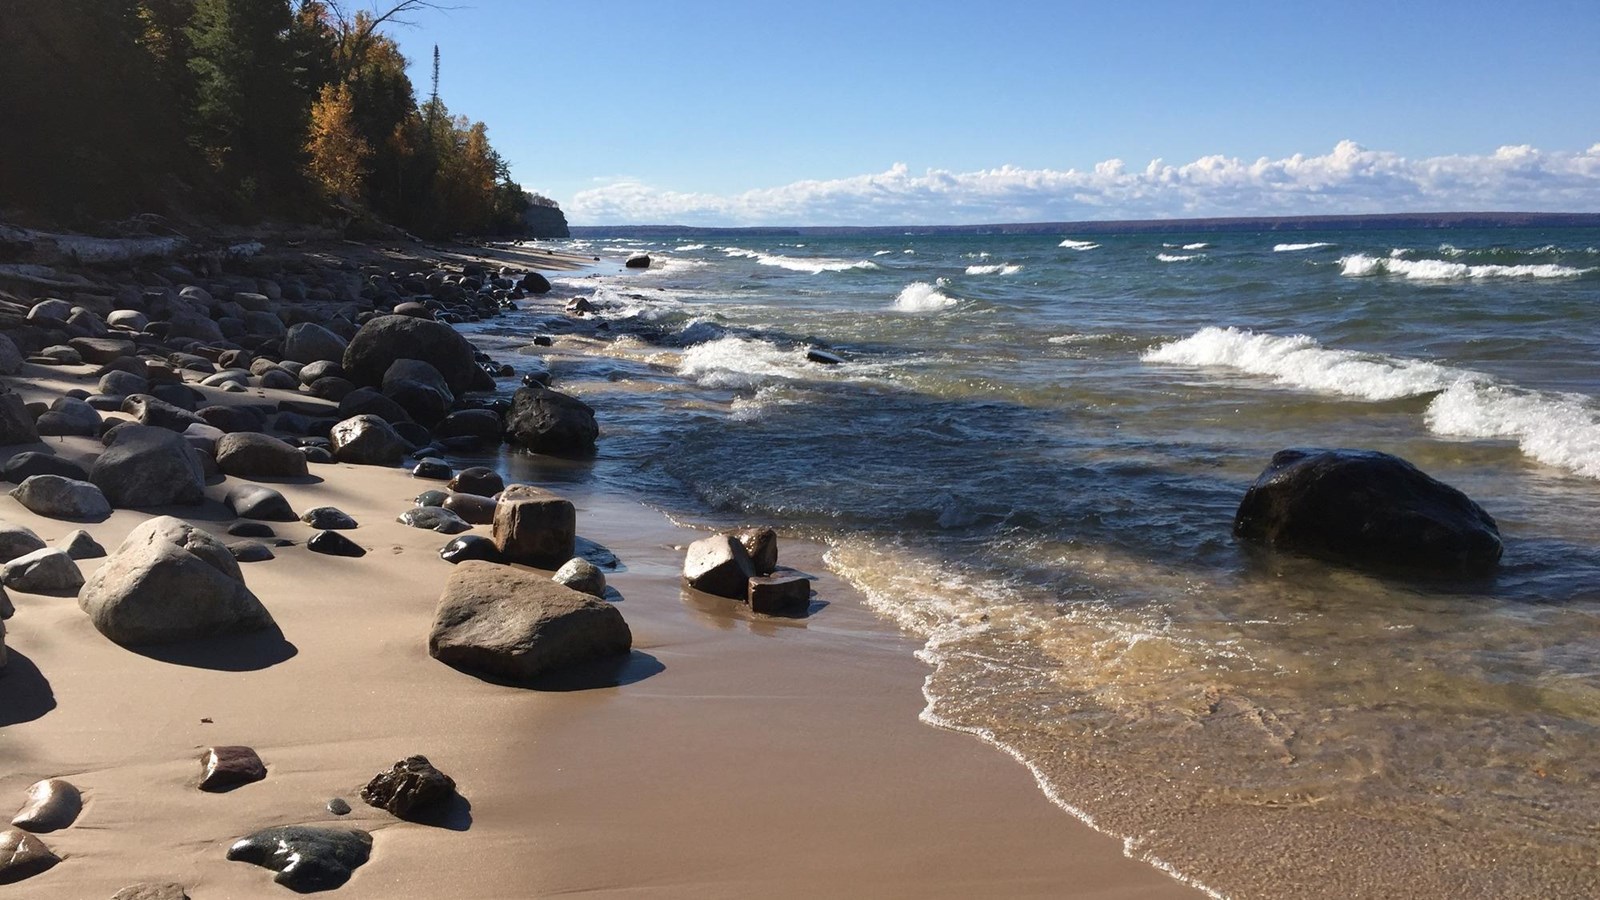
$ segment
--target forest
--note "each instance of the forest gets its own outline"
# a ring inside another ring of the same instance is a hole
[[[234,222],[272,218],[292,221],[379,220],[427,237],[519,233],[529,205],[554,206],[548,199],[524,192],[490,142],[486,124],[452,114],[436,91],[441,61],[435,48],[430,91],[420,98],[398,45],[384,30],[408,24],[412,15],[440,8],[421,0],[356,9],[341,0],[0,0],[0,201],[0,210],[45,222],[70,225],[146,213]]]

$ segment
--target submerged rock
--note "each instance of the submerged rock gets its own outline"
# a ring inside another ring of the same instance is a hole
[[[368,832],[351,829],[335,829],[306,826],[283,826],[261,830],[238,841],[226,852],[229,860],[248,862],[277,872],[274,881],[301,893],[334,889],[347,882],[355,869],[367,862],[371,855],[372,837]]]
[[[368,805],[383,809],[402,819],[411,818],[413,814],[426,812],[448,802],[455,793],[456,786],[454,780],[433,766],[425,756],[415,755],[398,761],[389,769],[376,775],[360,790],[360,796]]]
[[[1245,541],[1341,563],[1386,571],[1441,576],[1475,576],[1492,572],[1504,550],[1494,518],[1460,491],[1434,479],[1401,458],[1372,450],[1294,450],[1281,450],[1243,498],[1234,520],[1234,535]]]

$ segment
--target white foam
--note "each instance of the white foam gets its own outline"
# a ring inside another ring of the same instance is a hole
[[[1099,248],[1100,244],[1089,241],[1081,241],[1068,238],[1061,241],[1058,246],[1064,248],[1083,251]]]
[[[935,285],[924,282],[914,282],[903,288],[892,305],[894,309],[906,312],[930,312],[948,308],[958,304],[958,300],[940,292]]]
[[[1600,414],[1591,398],[1579,395],[1538,393],[1504,385],[1462,382],[1441,393],[1430,405],[1424,416],[1430,430],[1441,435],[1482,439],[1514,439],[1522,453],[1543,463],[1563,468],[1589,478],[1600,479]]]
[[[698,243],[696,244],[685,244],[674,248],[676,252],[696,251],[705,249],[707,245]]]
[[[717,388],[743,388],[752,387],[777,379],[795,379],[804,376],[806,362],[804,349],[784,350],[771,343],[753,339],[730,336],[692,346],[685,350],[678,364],[679,374],[692,379],[703,386]]]
[[[1188,251],[1207,249],[1211,247],[1211,244],[1206,242],[1197,242],[1183,245],[1181,249]]]
[[[1007,275],[1014,274],[1023,268],[1019,265],[1009,264],[997,265],[972,265],[967,267],[965,271],[967,275]]]
[[[1273,252],[1292,252],[1324,248],[1334,246],[1334,244],[1327,242],[1313,242],[1309,243],[1281,243],[1274,246]]]
[[[915,255],[916,251],[913,249],[906,249],[901,252],[907,255]]]
[[[1473,375],[1469,373],[1423,361],[1398,359],[1346,350],[1327,349],[1307,335],[1279,336],[1253,333],[1247,330],[1207,326],[1188,338],[1156,346],[1140,356],[1144,362],[1234,369],[1251,374],[1270,377],[1281,386],[1371,400],[1390,400],[1441,390]]]
[[[1495,265],[1476,265],[1433,259],[1405,259],[1395,255],[1386,258],[1355,254],[1341,258],[1341,274],[1353,277],[1363,277],[1387,274],[1419,281],[1448,281],[1527,278],[1538,279],[1576,278],[1592,272],[1594,268],[1579,268],[1550,264]]]
[[[1158,253],[1156,258],[1160,261],[1165,262],[1178,262],[1187,261],[1203,257],[1205,254],[1178,254]]]
[[[1055,336],[1046,339],[1049,344],[1063,345],[1095,342],[1116,339],[1116,335],[1109,333],[1074,333]]]
[[[895,251],[889,250],[878,250],[873,253],[873,257],[877,257],[891,254]]]

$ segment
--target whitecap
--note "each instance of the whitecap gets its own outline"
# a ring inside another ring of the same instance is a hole
[[[1064,248],[1084,251],[1098,248],[1100,244],[1095,242],[1074,240],[1069,238],[1061,241],[1058,246]]]
[[[685,350],[679,361],[678,373],[705,387],[720,388],[743,388],[752,387],[778,379],[797,379],[805,374],[805,349],[785,350],[771,343],[754,339],[728,336],[694,345]]]
[[[1198,242],[1194,243],[1184,244],[1181,249],[1188,251],[1207,249],[1211,247],[1211,244],[1207,242]]]
[[[706,244],[697,243],[695,244],[686,244],[678,246],[674,248],[676,252],[685,252],[702,250],[706,248]]]
[[[967,267],[965,271],[967,275],[1007,275],[1014,274],[1022,269],[1022,266],[1013,264],[997,264],[993,265],[972,265]]]
[[[948,308],[957,304],[958,300],[940,292],[935,285],[924,282],[914,282],[903,288],[892,305],[895,310],[910,312],[928,312]]]
[[[1205,254],[1178,254],[1158,253],[1156,258],[1160,261],[1165,262],[1178,262],[1187,261],[1203,257]]]
[[[891,250],[878,250],[873,253],[873,257],[877,257],[891,254],[894,252]]]
[[[1506,279],[1529,278],[1537,279],[1574,278],[1593,272],[1595,268],[1579,268],[1550,264],[1495,265],[1477,265],[1433,259],[1405,259],[1397,256],[1381,257],[1355,254],[1341,259],[1341,274],[1353,277],[1362,277],[1388,274],[1419,281],[1448,281],[1482,279]]]
[[[813,275],[828,272],[839,272],[853,270],[863,270],[880,268],[877,264],[867,260],[855,260],[824,258],[798,258],[779,255],[757,255],[756,259],[759,264]]]
[[[1580,395],[1540,393],[1503,385],[1463,382],[1450,387],[1433,400],[1424,416],[1430,430],[1444,436],[1515,440],[1522,453],[1545,464],[1560,467],[1592,479],[1600,479],[1600,413],[1591,399]]]
[[[1334,246],[1334,244],[1327,242],[1313,242],[1309,243],[1282,243],[1278,244],[1273,247],[1273,252],[1292,252],[1324,248]]]

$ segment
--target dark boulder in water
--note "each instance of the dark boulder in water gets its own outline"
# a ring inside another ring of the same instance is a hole
[[[838,365],[843,364],[846,360],[842,357],[833,353],[813,348],[808,350],[806,354],[807,360],[825,365]]]
[[[647,254],[633,254],[627,258],[624,265],[627,268],[648,269],[652,263],[651,257]]]
[[[571,396],[535,385],[518,389],[513,397],[512,407],[505,418],[507,436],[512,442],[537,452],[568,456],[581,456],[593,453],[598,433],[594,412],[590,407]]]
[[[1504,549],[1494,519],[1462,492],[1427,475],[1403,459],[1376,451],[1296,449],[1280,451],[1246,494],[1236,514],[1233,532],[1238,538],[1276,549],[1384,572],[1455,577],[1484,575],[1494,570]]]

